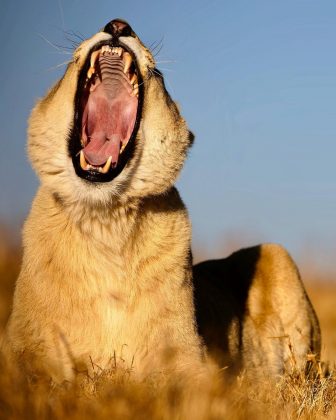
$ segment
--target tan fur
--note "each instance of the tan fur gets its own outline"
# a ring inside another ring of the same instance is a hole
[[[47,372],[55,380],[71,379],[76,366],[90,367],[91,361],[103,368],[108,367],[113,359],[132,369],[139,379],[156,372],[201,370],[204,362],[203,343],[197,332],[193,296],[190,244],[190,224],[186,209],[173,185],[185,159],[192,137],[176,106],[166,91],[161,77],[154,73],[154,59],[138,38],[124,37],[120,39],[135,53],[144,83],[144,101],[141,122],[136,140],[136,152],[120,175],[111,182],[102,184],[89,183],[76,176],[67,147],[67,137],[74,121],[74,101],[79,73],[91,48],[98,42],[112,38],[109,34],[100,32],[79,46],[64,76],[34,108],[29,123],[29,157],[42,182],[23,230],[24,254],[21,272],[16,285],[13,309],[7,331],[8,343],[15,354],[27,356],[35,369]],[[290,334],[304,359],[310,345],[308,336],[315,319],[294,265],[283,250],[265,245],[262,250],[246,301],[248,316],[240,321],[244,322],[243,347],[232,344],[236,339],[234,322],[230,324],[231,331],[223,329],[217,332],[230,335],[230,355],[240,352],[247,364],[256,365],[263,363],[263,350],[270,366],[277,365],[276,372],[287,361],[288,356],[278,355],[283,339],[273,339],[271,346],[269,335]],[[227,282],[222,291],[223,305],[231,287]],[[239,263],[243,271],[249,269],[243,253]],[[214,273],[214,279],[221,276],[221,269]],[[198,322],[202,311],[198,305]],[[195,293],[202,295],[196,286]]]
[[[255,376],[266,375],[274,377],[287,371],[305,368],[308,360],[306,356],[313,355],[318,359],[320,355],[320,328],[315,312],[307,295],[294,262],[284,248],[275,244],[264,244],[259,246],[240,250],[225,259],[202,262],[194,267],[194,277],[195,299],[199,329],[210,352],[220,365],[228,365],[234,367],[242,367]]]

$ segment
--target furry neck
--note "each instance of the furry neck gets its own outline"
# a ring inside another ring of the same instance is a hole
[[[96,240],[105,244],[110,243],[112,237],[115,244],[119,242],[116,238],[124,238],[124,242],[129,238],[139,220],[141,201],[138,199],[130,200],[125,204],[117,201],[104,203],[98,203],[73,201],[65,200],[54,192],[52,198],[58,209],[67,219],[68,222],[79,230],[88,240]]]

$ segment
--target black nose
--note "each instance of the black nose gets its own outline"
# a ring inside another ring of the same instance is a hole
[[[114,39],[116,39],[120,37],[121,36],[130,36],[135,37],[136,35],[133,31],[130,25],[125,21],[121,19],[115,19],[106,24],[106,25],[102,31],[111,34]]]

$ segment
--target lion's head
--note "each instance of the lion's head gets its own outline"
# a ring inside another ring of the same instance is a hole
[[[116,202],[165,192],[174,183],[184,161],[188,147],[191,143],[192,137],[176,106],[165,89],[162,75],[155,67],[155,62],[151,53],[142,43],[129,25],[124,21],[118,19],[110,22],[98,33],[84,42],[76,49],[63,77],[34,108],[29,123],[29,156],[43,184],[63,199],[96,205]]]

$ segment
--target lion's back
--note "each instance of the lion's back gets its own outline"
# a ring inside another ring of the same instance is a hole
[[[198,330],[210,352],[223,365],[243,365],[250,369],[254,367],[262,370],[266,373],[281,373],[284,365],[289,370],[295,362],[300,368],[305,365],[308,353],[314,353],[318,358],[320,353],[320,329],[316,315],[299,275],[298,271],[292,259],[284,248],[275,244],[266,244],[240,250],[223,259],[206,261],[193,266],[194,284],[194,295]],[[293,363],[293,351],[296,355]]]

